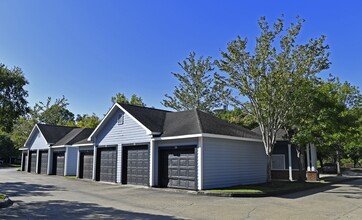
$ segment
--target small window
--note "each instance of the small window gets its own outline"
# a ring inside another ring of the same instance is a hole
[[[272,167],[271,165],[272,170],[284,170],[285,168],[285,155],[283,154],[273,154],[272,157]]]
[[[117,121],[118,125],[122,125],[124,122],[124,115],[125,114],[122,113],[118,114],[118,116]]]

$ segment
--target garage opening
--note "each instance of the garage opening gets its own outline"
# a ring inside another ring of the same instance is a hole
[[[112,182],[116,182],[116,177],[117,157],[117,147],[109,147],[105,148],[98,148],[97,151],[97,158],[96,165],[97,163],[96,170],[96,180],[99,181]]]
[[[27,165],[28,160],[28,156],[27,152],[23,152],[23,158],[22,167],[22,171],[27,171],[28,163]]]
[[[90,151],[80,151],[79,164],[79,170],[78,177],[81,178],[88,179],[92,179],[93,173],[93,150],[88,150]]]
[[[36,168],[37,152],[35,151],[30,151],[30,158],[29,156],[30,161],[29,164],[30,162],[30,167],[29,172],[36,173]]]
[[[63,151],[59,152],[54,152],[53,155],[53,174],[55,175],[64,176],[65,158],[65,152]]]
[[[160,148],[159,153],[159,186],[162,187],[178,188],[185,189],[196,189],[196,168],[195,147],[187,147],[183,148],[179,148],[169,149],[171,148],[164,149]]]
[[[39,166],[39,172],[37,173],[43,174],[47,174],[48,160],[48,151],[40,151],[39,154],[39,163],[38,168]]]
[[[122,184],[131,184],[149,186],[149,150],[148,145],[143,145],[141,146],[123,146],[122,157]]]

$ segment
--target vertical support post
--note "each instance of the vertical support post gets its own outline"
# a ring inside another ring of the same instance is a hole
[[[67,176],[68,174],[68,156],[69,152],[67,151],[69,151],[68,146],[65,146],[64,161],[64,169],[63,176]]]
[[[40,160],[39,162],[40,156],[40,152],[38,148],[37,150],[36,153],[37,151],[36,164],[36,169],[35,173],[39,174],[39,168],[40,170],[39,164]]]
[[[26,172],[29,172],[30,170],[30,164],[29,164],[31,159],[30,156],[30,151],[28,148],[27,152],[27,156],[28,154],[26,164],[27,164],[27,168]]]
[[[94,144],[93,151],[93,167],[92,180],[94,180],[95,182],[96,178],[96,167],[97,153],[97,149],[96,144]]]
[[[307,171],[311,171],[310,164],[310,144],[307,144],[306,150],[307,152]]]
[[[288,147],[288,156],[289,168],[288,166],[289,170],[289,180],[292,181],[293,181],[292,170],[292,165],[291,150],[291,145],[289,142]]]
[[[21,171],[24,171],[24,157],[25,159],[24,155],[24,151],[22,151],[21,160]]]
[[[155,164],[154,157],[155,159],[154,154],[154,140],[151,139],[150,144],[150,162],[149,179],[149,183],[150,187],[154,186],[154,162]]]
[[[197,165],[198,171],[198,176],[197,174],[198,179],[197,183],[198,187],[197,188],[198,190],[202,190],[203,188],[203,153],[204,143],[202,135],[198,140],[197,156],[198,160],[197,162],[198,166]]]
[[[310,145],[311,149],[310,148],[311,152],[311,166],[312,164],[311,170],[313,171],[317,171],[317,160],[316,149],[314,144],[312,144]]]
[[[47,174],[49,175],[53,174],[52,171],[53,165],[52,167],[53,161],[53,156],[52,158],[53,153],[53,149],[51,148],[49,148],[48,153],[48,159]]]
[[[77,157],[76,172],[76,177],[79,178],[79,170],[80,166],[79,168],[80,162],[80,147],[78,147],[77,152]]]

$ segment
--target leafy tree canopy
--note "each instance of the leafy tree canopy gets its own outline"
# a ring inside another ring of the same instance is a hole
[[[54,125],[67,125],[68,122],[74,120],[74,114],[67,109],[69,108],[67,108],[69,104],[67,99],[63,96],[62,98],[56,99],[54,103],[52,103],[52,99],[49,96],[46,102],[47,103],[40,102],[36,104],[33,110],[33,114],[37,117],[37,121],[41,123],[49,124]]]
[[[250,112],[256,119],[258,123],[262,134],[262,138],[268,159],[267,165],[268,181],[271,181],[271,156],[276,139],[276,132],[283,126],[287,119],[302,107],[305,103],[304,97],[309,96],[299,96],[309,90],[304,88],[309,86],[316,78],[316,74],[328,68],[330,64],[328,60],[329,55],[328,50],[328,46],[324,44],[325,35],[318,38],[310,39],[306,44],[297,44],[297,37],[299,36],[304,20],[297,17],[297,23],[291,23],[289,27],[285,27],[283,18],[278,19],[272,26],[266,20],[263,16],[258,22],[261,32],[260,36],[256,40],[255,50],[252,53],[247,50],[248,39],[239,37],[228,44],[226,52],[222,52],[222,59],[217,62],[219,69],[227,73],[224,81],[232,91],[229,98],[233,105],[241,108],[245,108],[245,101],[240,97],[246,97],[250,106]]]
[[[210,57],[204,58],[202,57],[196,58],[196,55],[193,51],[182,63],[178,63],[184,73],[171,73],[179,80],[179,85],[175,87],[173,95],[165,94],[166,98],[160,103],[167,107],[168,107],[178,111],[194,109],[196,108],[203,111],[211,113],[216,108],[222,106],[223,102],[222,95],[225,92],[221,83],[217,83],[219,76],[216,74],[214,65]]]
[[[0,63],[0,130],[10,132],[16,119],[23,115],[24,115],[28,112],[26,97],[28,96],[28,92],[23,87],[29,83],[25,78],[21,68],[15,67],[12,69],[7,68],[5,65]]]
[[[145,107],[146,105],[147,104],[143,103],[143,99],[140,97],[134,94],[132,95],[130,99],[129,99],[124,95],[126,94],[121,93],[117,93],[116,95],[111,98],[112,103],[117,103],[115,102],[121,103],[135,105]]]

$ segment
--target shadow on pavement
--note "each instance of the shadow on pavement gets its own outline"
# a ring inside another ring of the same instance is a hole
[[[0,192],[10,197],[17,196],[46,196],[50,195],[49,191],[56,191],[54,190],[61,191],[65,189],[63,189],[52,185],[36,184],[31,184],[24,182],[6,182],[4,183],[0,183]]]
[[[331,194],[342,194],[340,195],[346,198],[362,199],[362,180],[357,180],[359,181],[354,181],[354,184],[349,182],[342,183],[338,183],[331,185],[321,187],[313,188],[311,189],[298,192],[284,195],[277,197],[288,199],[295,199],[303,197],[312,195],[318,193],[322,193],[320,192]],[[335,190],[338,188],[343,186],[347,186],[352,187],[347,191],[341,191]]]
[[[0,219],[162,219],[177,219],[177,218],[170,216],[159,215],[140,213],[120,210],[108,207],[103,207],[96,204],[90,203],[82,203],[70,201],[60,200],[52,200],[50,201],[46,201],[26,203],[16,203],[11,207],[6,208],[1,210],[0,215]]]

